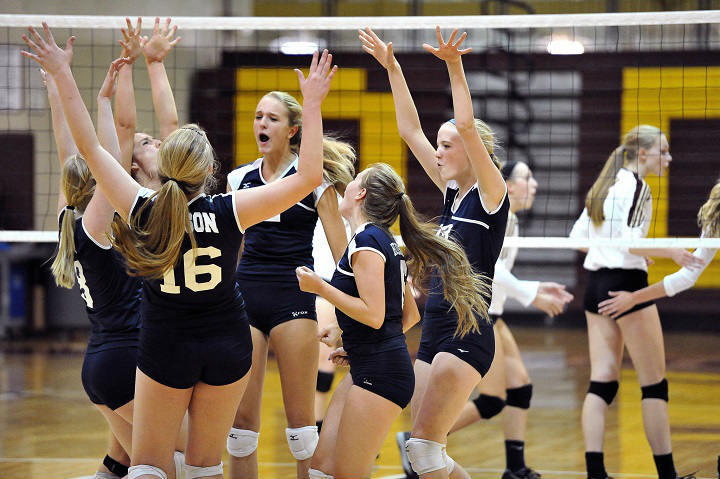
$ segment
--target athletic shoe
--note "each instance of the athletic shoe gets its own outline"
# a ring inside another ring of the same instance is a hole
[[[409,459],[407,453],[405,446],[406,441],[410,438],[410,432],[397,432],[396,435],[396,442],[399,449],[402,465],[404,471],[407,479],[419,479],[419,477],[413,470]]]
[[[506,469],[502,476],[502,479],[539,479],[543,476],[530,468],[526,467],[517,471],[513,471]],[[613,479],[611,478],[605,478],[608,479]]]

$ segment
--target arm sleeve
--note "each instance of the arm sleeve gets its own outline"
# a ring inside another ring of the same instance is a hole
[[[663,280],[663,285],[669,298],[681,292],[693,287],[702,273],[711,262],[717,250],[712,248],[699,248],[694,251],[693,255],[703,260],[705,263],[702,268],[695,270],[690,270],[684,267],[672,274],[665,276]]]
[[[536,297],[539,289],[540,282],[536,281],[526,281],[520,280],[513,275],[506,267],[503,260],[498,260],[495,267],[495,272],[493,280],[494,286],[501,288],[509,296],[520,302],[524,307],[528,307]]]

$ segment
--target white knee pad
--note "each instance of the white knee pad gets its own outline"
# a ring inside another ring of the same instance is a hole
[[[175,451],[173,457],[175,469],[176,479],[186,479],[184,474],[185,462],[185,454],[179,451]]]
[[[317,426],[306,426],[299,428],[286,428],[286,436],[289,447],[292,454],[296,460],[303,460],[311,458],[317,445],[319,437],[317,430]]]
[[[227,449],[230,455],[238,458],[250,456],[257,448],[259,433],[251,430],[245,430],[232,427],[229,433],[227,441]]]
[[[448,457],[445,452],[446,445],[433,441],[411,437],[405,444],[406,451],[414,471],[419,475],[427,474],[427,473],[447,468],[447,463],[445,457]]]
[[[192,466],[186,464],[184,469],[184,475],[185,479],[197,479],[212,476],[218,475],[223,476],[223,466],[222,462],[219,464],[214,466],[204,467]]]
[[[453,470],[455,466],[455,461],[446,453],[446,449],[444,447],[443,452],[443,457],[448,474],[449,476]]]
[[[137,465],[133,466],[130,466],[128,470],[128,479],[136,479],[143,475],[149,475],[157,477],[161,479],[167,479],[167,474],[161,469],[154,466],[148,465]]]
[[[310,468],[308,472],[309,478],[310,479],[334,479],[334,477],[316,469]]]

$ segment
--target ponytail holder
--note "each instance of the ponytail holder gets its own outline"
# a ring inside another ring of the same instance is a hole
[[[186,182],[182,181],[179,180],[172,177],[167,177],[160,175],[160,180],[164,183],[171,181],[175,182],[184,192],[189,186]]]
[[[65,208],[66,210],[73,211],[75,210],[75,206],[71,205],[66,205]]]
[[[170,177],[168,177],[167,179],[166,177],[166,182],[168,181],[172,181],[178,184],[182,183],[181,182],[174,178]]]
[[[401,192],[396,195],[396,199],[401,199],[405,194],[405,192],[403,191]]]

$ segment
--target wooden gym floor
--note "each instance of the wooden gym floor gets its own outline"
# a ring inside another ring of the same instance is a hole
[[[101,415],[92,407],[81,386],[82,347],[38,342],[30,344],[0,343],[0,479],[66,479],[92,475],[105,452],[107,428]],[[580,412],[589,377],[586,334],[583,329],[513,328],[525,358],[535,387],[529,423],[526,453],[527,464],[542,472],[545,478],[585,478]],[[676,467],[681,474],[698,471],[698,477],[717,477],[716,463],[720,448],[720,339],[717,334],[667,333],[665,337],[670,388],[670,415]],[[607,469],[613,476],[635,478],[657,478],[650,450],[644,435],[640,409],[640,390],[630,363],[626,358],[619,394],[608,415],[605,452]],[[265,388],[260,445],[260,477],[271,479],[294,478],[295,466],[286,444],[284,416],[276,364],[270,360]],[[449,453],[476,478],[499,478],[505,466],[501,419],[495,418],[469,427],[449,437]],[[394,437],[394,432],[410,429],[409,413],[405,411],[394,426],[382,449],[373,477],[403,477]],[[414,331],[408,336],[411,349],[416,347],[419,335]]]

